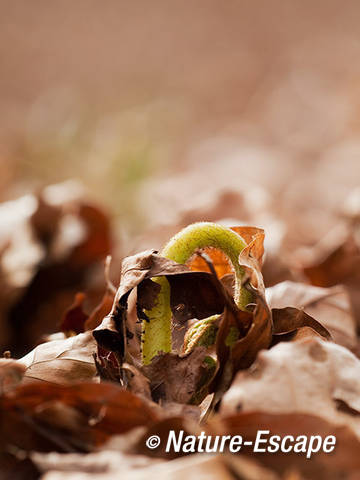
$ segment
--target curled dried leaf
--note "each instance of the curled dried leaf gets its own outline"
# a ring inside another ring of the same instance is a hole
[[[281,309],[291,307],[299,309],[305,312],[313,318],[329,331],[334,341],[352,350],[356,348],[357,342],[356,325],[350,303],[350,299],[347,290],[342,286],[337,286],[330,288],[325,288],[317,287],[301,283],[286,281],[266,290],[266,294],[269,304],[272,309]],[[317,330],[321,334],[321,330]]]
[[[153,251],[146,251],[124,259],[122,266],[120,285],[115,297],[110,314],[106,316],[100,326],[95,329],[93,333],[96,340],[103,348],[117,353],[124,362],[126,355],[126,349],[129,339],[135,335],[134,328],[127,322],[128,300],[131,291],[138,286],[138,294],[137,303],[138,317],[142,318],[144,314],[143,309],[148,309],[154,305],[158,291],[158,285],[151,281],[151,277],[165,276],[169,281],[171,288],[171,294],[170,301],[173,314],[177,322],[182,323],[191,318],[205,318],[213,314],[222,313],[224,306],[224,300],[218,291],[217,286],[212,275],[204,272],[192,272],[185,266],[164,258]]]
[[[277,308],[272,309],[272,315],[274,330],[274,335],[279,341],[285,334],[296,335],[300,328],[309,327],[315,332],[327,340],[332,339],[329,331],[313,318],[302,310],[292,307],[286,307],[288,308],[275,309]]]

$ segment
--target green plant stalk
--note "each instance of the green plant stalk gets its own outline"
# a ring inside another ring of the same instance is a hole
[[[241,236],[226,227],[209,222],[198,222],[190,225],[179,232],[167,243],[161,252],[162,256],[181,264],[185,264],[197,250],[211,247],[221,250],[228,258],[234,270],[235,276],[235,287],[234,300],[239,309],[245,310],[247,305],[251,300],[249,292],[243,289],[241,285],[244,270],[239,264],[238,260],[240,252],[246,247],[246,243]],[[160,352],[171,352],[171,326],[170,287],[165,277],[151,279],[160,285],[161,289],[158,295],[156,304],[151,311],[145,311],[149,321],[143,321],[142,346],[142,360],[145,365],[150,363],[151,359]]]

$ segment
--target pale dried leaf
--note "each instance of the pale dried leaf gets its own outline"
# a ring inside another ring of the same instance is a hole
[[[146,468],[136,469],[121,469],[116,471],[109,471],[108,473],[60,472],[50,472],[43,476],[41,480],[108,480],[125,478],[128,480],[142,480],[145,478],[155,478],[158,480],[186,480],[220,480],[234,480],[234,477],[220,456],[215,456],[202,454],[198,454],[150,466]]]
[[[35,452],[31,454],[31,458],[43,474],[47,472],[56,472],[89,473],[94,477],[99,474],[115,475],[119,470],[123,473],[126,471],[140,468],[144,468],[155,463],[159,463],[160,460],[138,455],[129,455],[118,451],[106,450],[85,455],[76,453],[70,454],[62,454],[54,452],[48,453],[41,453]]]
[[[84,381],[89,381],[95,377],[96,371],[93,356],[97,348],[96,343],[90,331],[76,336],[70,337],[64,340],[56,340],[41,344],[21,359],[20,362],[26,366],[23,383],[36,380],[37,381],[48,382],[60,384],[69,384],[73,382]]]
[[[314,414],[338,424],[348,424],[360,437],[360,361],[347,349],[331,342],[327,342],[316,338],[310,338],[295,342],[281,342],[270,350],[260,352],[256,361],[252,368],[247,371],[239,372],[230,389],[223,398],[221,409],[223,414],[229,414],[241,411],[259,411],[271,413],[288,413],[292,412]]]

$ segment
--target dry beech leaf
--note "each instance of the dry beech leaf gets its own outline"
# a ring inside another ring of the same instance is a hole
[[[159,418],[154,410],[142,399],[114,384],[77,383],[67,386],[35,383],[21,386],[7,395],[0,398],[0,453],[8,449],[9,445],[25,450],[69,452],[84,451],[91,451],[94,447],[102,444],[115,434],[122,434],[140,426],[147,426],[152,424]]]
[[[339,425],[348,425],[360,436],[360,361],[348,350],[342,346],[315,338],[310,338],[295,342],[281,342],[270,350],[260,352],[252,368],[246,371],[238,373],[231,387],[222,399],[221,412],[226,415],[241,411],[260,411],[270,413],[305,413],[317,415]]]
[[[313,331],[315,336],[318,335],[328,340],[331,340],[331,336],[327,329],[325,328],[313,318],[302,310],[293,307],[279,308],[272,308],[272,315],[274,331],[274,337],[280,341],[285,336],[290,336],[298,339],[297,335],[300,329],[309,328]]]
[[[142,369],[147,378],[149,378],[153,399],[159,402],[195,403],[199,403],[203,398],[198,398],[203,387],[206,387],[215,372],[215,362],[208,363],[209,358],[206,347],[197,347],[190,353],[182,356],[171,353],[161,353],[154,358],[151,363]]]
[[[83,480],[112,480],[118,477],[120,470],[121,474],[121,478],[126,478],[126,480],[142,480],[146,478],[161,480],[181,480],[186,479],[190,480],[197,479],[218,480],[236,480],[231,470],[224,461],[221,456],[215,456],[202,454],[198,454],[173,460],[168,462],[158,462],[154,465],[150,465],[144,468],[139,467],[129,469],[128,465],[125,463],[116,469],[91,473],[88,471],[79,470],[75,469],[69,472],[59,471],[51,471],[44,476],[42,480],[79,480],[79,474]],[[243,480],[252,480],[254,479],[244,476]],[[270,476],[269,478],[264,477],[263,480],[270,480]],[[271,480],[276,480],[272,476]]]
[[[86,330],[92,330],[100,325],[103,319],[111,310],[113,304],[114,298],[114,294],[108,289],[107,289],[101,301],[90,314],[86,320],[85,319],[84,328]]]
[[[359,454],[360,440],[349,428],[336,425],[330,421],[313,415],[298,413],[286,413],[246,412],[218,418],[209,425],[214,433],[224,435],[242,435],[244,439],[254,442],[258,431],[263,430],[270,431],[272,435],[279,435],[281,439],[286,435],[291,435],[295,438],[300,435],[320,435],[323,439],[329,435],[334,435],[336,439],[336,448],[330,455],[321,451],[312,455],[311,460],[307,459],[305,454],[293,453],[266,453],[254,454],[251,447],[243,447],[241,453],[258,461],[267,467],[275,470],[282,475],[294,469],[304,476],[294,478],[301,478],[323,480],[336,480],[343,479],[352,480],[356,479],[360,468],[360,459]]]
[[[126,381],[127,388],[133,393],[140,396],[145,398],[148,400],[152,400],[150,386],[150,380],[138,369],[135,366],[125,363],[122,367]]]
[[[251,239],[245,236],[247,245],[241,252],[239,256],[239,263],[247,269],[249,273],[252,285],[256,287],[262,297],[265,298],[265,288],[261,271],[262,259],[264,252],[264,241],[265,235],[263,230],[253,227],[249,227],[251,234]]]
[[[106,450],[85,455],[76,453],[70,454],[63,454],[54,452],[50,453],[40,453],[34,452],[30,457],[43,474],[49,472],[64,475],[64,478],[72,474],[88,474],[90,478],[95,478],[99,475],[103,478],[113,479],[119,472],[124,476],[135,470],[147,468],[147,467],[160,462],[161,460],[138,455],[130,455],[118,451]]]
[[[0,395],[4,394],[17,386],[21,382],[23,377],[26,370],[26,366],[22,363],[16,360],[9,358],[0,359]]]
[[[69,258],[69,262],[78,266],[86,266],[96,261],[103,260],[109,253],[112,247],[112,243],[110,221],[108,215],[100,208],[96,205],[83,201],[78,203],[74,212],[79,219],[84,223],[85,227],[86,235],[83,241],[78,244],[71,252]]]
[[[86,297],[84,293],[80,292],[75,295],[74,303],[68,308],[64,314],[60,324],[60,330],[68,335],[78,334],[84,332],[84,327],[85,323],[89,316],[84,312],[83,308],[83,304]]]
[[[329,287],[341,283],[345,283],[353,277],[359,278],[358,274],[360,265],[360,248],[355,232],[345,230],[340,233],[338,227],[325,238],[324,238],[314,247],[312,251],[307,251],[302,260],[302,269],[304,273],[313,285],[325,287]]]
[[[113,304],[114,295],[109,289],[107,289],[102,299],[89,315],[85,312],[83,306],[86,299],[86,295],[79,291],[75,296],[73,304],[66,310],[60,324],[60,330],[68,336],[81,333],[88,330],[92,330],[100,325],[103,319],[110,311]]]
[[[256,306],[253,315],[252,323],[245,337],[241,338],[233,345],[231,354],[235,369],[235,372],[240,369],[247,368],[252,364],[260,350],[268,348],[271,342],[272,336],[272,323],[271,314],[263,298],[264,297],[256,297]]]
[[[90,331],[61,340],[54,340],[39,345],[19,361],[26,366],[23,382],[35,381],[48,382],[59,384],[69,384],[73,382],[90,380],[95,377],[96,371],[93,356],[97,348],[96,343]]]
[[[311,338],[315,337],[319,338],[323,340],[325,339],[323,335],[322,335],[316,330],[310,327],[306,326],[302,327],[301,327],[294,331],[289,333],[290,334],[284,334],[278,335],[273,337],[273,345],[274,345],[280,341],[296,341],[301,340],[307,338]]]
[[[250,325],[253,325],[253,318],[252,314],[238,310],[232,304],[226,307],[224,312],[220,318],[218,330],[216,336],[216,353],[219,367],[210,390],[216,392],[216,396],[220,396],[229,386],[237,369],[244,365],[248,367],[254,359],[251,354],[249,359],[246,358],[247,348],[251,342],[244,341],[247,335]],[[242,348],[238,347],[234,355],[234,349],[241,343]],[[256,345],[253,346],[256,350]]]
[[[344,287],[340,286],[329,288],[324,288],[288,281],[279,284],[266,290],[267,299],[270,307],[279,309],[291,306],[302,310],[319,322],[324,327],[329,331],[334,341],[350,349],[354,349],[357,344],[356,326],[351,307],[348,293]]]
[[[345,285],[349,293],[352,306],[358,326],[360,323],[360,302],[358,293],[360,282],[360,253],[359,226],[351,223],[349,227],[336,228],[316,245],[312,250],[308,250],[299,257],[297,267],[313,285],[321,287],[330,287],[339,284]]]

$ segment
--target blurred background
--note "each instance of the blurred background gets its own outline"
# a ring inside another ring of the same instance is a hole
[[[192,168],[205,171],[204,182],[199,181],[198,188],[205,190],[209,170],[224,168],[221,175],[241,186],[243,177],[276,192],[295,184],[292,198],[305,175],[308,190],[313,190],[318,177],[327,178],[319,192],[332,202],[360,180],[351,169],[359,173],[360,41],[359,29],[360,5],[357,1],[320,0],[316,2],[304,0],[276,1],[219,0],[130,2],[110,0],[104,3],[93,0],[50,2],[43,0],[0,0],[0,52],[1,64],[0,87],[0,193],[2,201],[47,184],[73,178],[79,180],[118,217],[137,230],[143,230],[146,216],[138,199],[138,189],[150,178],[175,177]]]
[[[112,232],[112,248],[107,233],[104,243],[95,251],[97,260],[113,249],[120,257],[141,247],[158,248],[170,234],[191,221],[227,219],[230,223],[253,223],[266,229],[268,251],[285,246],[292,254],[294,246],[312,246],[336,226],[347,205],[359,205],[360,155],[360,3],[356,1],[323,0],[253,1],[242,0],[152,1],[86,0],[49,2],[45,0],[0,0],[0,201],[5,202],[40,190],[48,185],[65,182],[65,192],[47,191],[48,201],[57,208],[81,190],[109,216]],[[48,248],[52,214],[43,214],[35,222],[43,244]],[[26,254],[15,262],[7,250],[2,268],[8,272],[30,257]],[[7,231],[10,222],[17,214],[3,206],[0,229]],[[35,214],[27,199],[17,206],[24,217]],[[28,282],[32,274],[18,279],[16,285]],[[80,232],[74,226],[68,229],[75,238]],[[87,221],[95,225],[93,211]],[[17,317],[30,308],[26,303]],[[290,277],[286,272],[275,280]]]

